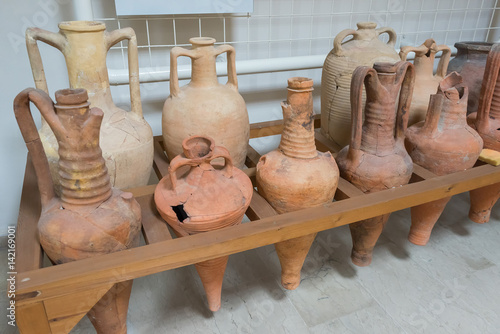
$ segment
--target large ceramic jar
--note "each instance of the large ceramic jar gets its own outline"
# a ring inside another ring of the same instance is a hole
[[[365,66],[358,67],[353,73],[351,87],[352,107],[352,121],[351,144],[340,151],[336,158],[340,171],[340,175],[365,193],[371,193],[400,186],[408,183],[413,170],[413,163],[404,146],[405,133],[408,117],[407,111],[410,107],[414,81],[414,72],[412,63],[401,61],[395,64],[377,63],[372,68]],[[373,249],[390,214],[380,216],[350,224],[353,247],[351,256],[353,263],[359,266],[366,266],[371,264]],[[366,91],[366,102],[364,123],[362,119],[362,89],[364,84]]]
[[[405,144],[413,162],[440,176],[468,169],[473,167],[483,147],[483,140],[467,123],[466,118],[468,89],[462,82],[462,78],[455,72],[453,72],[440,82],[437,93],[431,95],[426,120],[407,128]],[[411,208],[411,225],[409,240],[413,243],[419,245],[425,245],[428,241],[433,228],[451,197],[447,197],[442,199],[430,202]]]
[[[431,94],[435,94],[439,84],[446,75],[448,64],[450,60],[451,50],[447,45],[437,45],[433,38],[426,40],[423,44],[418,47],[406,46],[402,47],[400,53],[401,60],[406,61],[407,57],[410,52],[415,52],[414,64],[415,68],[415,82],[408,123],[408,127],[425,119]],[[443,51],[438,64],[436,74],[433,73],[436,53]]]
[[[215,38],[197,37],[189,39],[192,46],[190,50],[175,46],[170,52],[170,95],[163,106],[162,131],[167,154],[170,159],[182,153],[182,143],[184,139],[196,134],[212,137],[216,144],[226,147],[229,151],[236,167],[242,168],[245,162],[249,136],[249,121],[245,103],[238,91],[237,79],[235,65],[235,49],[231,46],[225,44],[214,48]],[[191,57],[192,63],[191,83],[179,88],[177,68],[177,60],[179,56]],[[224,85],[220,84],[217,79],[215,60],[217,56],[227,51],[228,82]]]
[[[477,131],[484,141],[484,148],[500,151],[500,82],[498,82],[500,71],[500,44],[496,44],[491,47],[491,50],[487,58],[485,74],[482,83],[481,94],[478,111],[469,115],[467,121],[471,127]],[[500,183],[470,191],[471,207],[469,213],[469,218],[473,221],[479,223],[485,223],[489,221],[492,207],[500,197]]]
[[[179,237],[211,231],[240,224],[252,198],[253,186],[248,176],[233,165],[232,159],[227,149],[221,146],[217,146],[212,138],[204,136],[194,136],[186,138],[183,142],[183,153],[170,161],[169,174],[161,180],[155,190],[154,198],[158,211]],[[209,307],[211,311],[217,311],[221,305],[221,292],[224,273],[228,260],[228,256],[221,257],[197,263],[195,265],[206,292]],[[214,159],[225,159],[225,165],[221,168],[215,168],[211,163]]]
[[[389,62],[394,63],[400,60],[399,56],[394,48],[397,36],[393,29],[386,27],[376,29],[376,23],[372,22],[357,22],[358,30],[347,29],[340,32],[334,39],[333,48],[326,58],[323,68],[321,86],[321,129],[322,133],[343,147],[349,144],[351,118],[350,89],[352,74],[358,66],[371,66],[376,62]],[[385,33],[389,34],[389,39],[387,43],[382,42],[378,36]],[[343,42],[349,35],[353,38]],[[365,94],[363,89],[362,94],[364,102]]]
[[[26,35],[28,52],[36,87],[48,93],[48,89],[37,41],[41,41],[57,48],[62,52],[65,58],[71,88],[82,88],[87,89],[91,106],[101,108],[104,113],[100,134],[100,142],[107,168],[111,178],[111,184],[118,188],[123,189],[146,185],[150,177],[153,157],[153,137],[151,128],[143,118],[139,85],[139,72],[136,35],[130,27],[109,32],[105,31],[106,27],[103,23],[84,21],[71,21],[59,23],[59,33],[54,33],[37,28],[27,28]],[[128,39],[128,56],[131,106],[132,112],[127,112],[114,104],[112,99],[106,63],[106,56],[110,47],[124,39]],[[58,146],[56,138],[48,125],[43,120],[40,134],[49,162],[56,186],[59,184],[57,171],[58,157]]]
[[[325,153],[317,152],[315,144],[313,102],[312,96],[313,84],[312,79],[297,77],[288,79],[288,92],[287,101],[281,104],[283,111],[284,125],[279,148],[261,157],[257,165],[256,176],[258,191],[271,205],[279,214],[330,203],[333,199],[338,184],[339,172],[335,161],[330,152]],[[317,234],[316,233],[276,243],[275,247],[282,267],[281,283],[287,289],[294,289],[300,284],[300,272],[307,254]]]
[[[457,55],[449,62],[447,73],[450,73],[454,71],[461,75],[465,84],[469,89],[469,94],[467,110],[467,114],[468,114],[478,111],[479,100],[481,92],[481,86],[488,54],[493,44],[485,42],[469,42],[465,41],[455,43],[455,48],[457,48]]]
[[[86,90],[82,89],[57,91],[55,107],[49,96],[41,90],[26,89],[15,98],[14,107],[16,118],[32,158],[36,173],[40,192],[42,208],[38,226],[40,242],[46,254],[55,264],[59,264],[124,250],[138,245],[141,227],[141,212],[140,207],[131,194],[111,187],[109,175],[99,145],[99,133],[104,114],[99,108],[89,109]],[[92,308],[88,313],[89,318],[99,334],[125,334],[127,330],[126,322],[128,305],[133,281],[116,283]],[[34,103],[52,129],[59,144],[59,175],[61,186],[61,198],[56,197],[47,159],[29,107],[30,101]]]

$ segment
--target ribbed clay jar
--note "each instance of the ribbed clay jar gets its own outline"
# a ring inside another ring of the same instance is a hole
[[[401,61],[393,65],[389,63],[376,63],[373,67],[361,66],[355,70],[352,77],[351,92],[352,123],[351,142],[349,146],[343,148],[336,157],[341,176],[366,194],[401,186],[408,183],[413,170],[412,160],[406,151],[404,145],[404,133],[406,129],[413,88],[414,77],[413,64]],[[383,215],[356,222],[349,225],[353,242],[351,257],[353,263],[359,266],[368,266],[371,262],[374,247],[390,214]],[[362,99],[361,92],[364,84],[367,93],[364,122],[362,118]]]
[[[342,147],[349,145],[351,117],[350,96],[350,89],[352,74],[357,66],[371,66],[376,62],[387,62],[394,63],[400,60],[399,56],[394,48],[397,36],[394,30],[388,27],[376,28],[377,24],[373,22],[357,22],[358,30],[348,29],[341,31],[334,39],[333,48],[327,56],[323,66],[321,86],[321,132]],[[387,43],[382,42],[378,36],[385,33],[389,34],[389,39]],[[349,35],[353,38],[343,42]],[[363,89],[363,103],[365,98],[365,93]]]
[[[500,151],[500,74],[500,44],[496,44],[491,47],[491,50],[487,58],[486,67],[482,84],[478,111],[469,115],[467,120],[468,124],[478,132],[484,142],[484,148]],[[469,218],[473,221],[479,223],[485,223],[489,221],[492,208],[500,197],[500,183],[470,191],[470,195],[471,205],[469,213]]]
[[[447,72],[448,74],[454,71],[460,74],[469,90],[469,94],[467,110],[467,115],[477,111],[481,92],[481,88],[488,54],[492,47],[493,43],[483,42],[472,42],[466,41],[455,43],[454,45],[457,50],[457,54],[449,63]]]
[[[271,205],[279,214],[321,205],[332,202],[338,184],[339,172],[335,160],[329,152],[325,153],[317,152],[315,144],[313,102],[312,98],[313,82],[311,78],[293,77],[288,80],[288,92],[287,101],[281,103],[283,111],[284,125],[279,148],[261,157],[257,165],[256,177],[258,191]],[[276,243],[275,247],[281,264],[282,272],[281,283],[287,289],[296,289],[300,282],[300,273],[302,266],[317,233]]]
[[[49,96],[41,90],[29,88],[18,94],[14,102],[15,115],[33,161],[39,187],[42,209],[38,225],[40,243],[44,251],[53,263],[60,264],[107,254],[138,246],[141,227],[141,209],[131,193],[124,192],[111,186],[109,177],[99,144],[99,134],[104,113],[98,108],[89,109],[87,93],[84,89],[72,89],[60,90],[55,93],[57,103],[54,105]],[[81,305],[84,312],[86,305],[93,306],[87,314],[98,334],[126,334],[127,328],[126,321],[132,280],[114,284],[104,295],[89,298]],[[61,197],[56,196],[47,158],[29,108],[30,101],[34,103],[52,130],[58,142],[58,170],[61,189]],[[69,321],[65,323],[67,333],[77,323]],[[61,322],[68,320],[63,318]]]
[[[170,160],[183,152],[182,143],[185,138],[195,135],[201,135],[213,138],[217,146],[223,146],[228,149],[235,165],[240,169],[244,166],[249,138],[249,121],[245,103],[238,91],[238,86],[235,65],[235,49],[229,45],[221,45],[214,48],[215,39],[206,37],[194,37],[189,40],[192,45],[191,50],[175,46],[170,53],[170,95],[164,104],[162,118],[162,133],[167,154]],[[190,83],[179,88],[177,68],[177,59],[180,55],[192,58],[192,70]],[[228,82],[224,85],[218,82],[216,71],[216,57],[227,51]]]
[[[441,81],[436,94],[431,95],[426,120],[409,127],[406,132],[405,146],[413,161],[415,163],[440,176],[468,169],[473,167],[483,147],[483,139],[468,125],[466,120],[468,89],[463,83],[461,76],[453,71]],[[429,239],[433,228],[451,197],[447,197],[411,208],[411,228],[408,239],[416,245],[425,245]]]
[[[415,53],[414,65],[415,69],[415,82],[408,123],[408,127],[421,121],[425,120],[431,94],[435,94],[440,82],[445,78],[451,52],[450,48],[446,45],[437,45],[434,39],[431,38],[426,40],[423,44],[417,47],[407,46],[402,47],[400,53],[401,60],[405,61],[410,51]],[[443,51],[438,64],[436,73],[434,75],[434,64],[436,53]]]

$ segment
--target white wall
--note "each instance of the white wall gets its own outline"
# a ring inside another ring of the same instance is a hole
[[[431,2],[422,0],[405,1],[401,0],[348,1],[316,0],[255,0],[255,12],[249,17],[242,16],[226,19],[226,31],[222,29],[222,17],[195,19],[177,19],[177,44],[186,44],[188,38],[199,34],[211,36],[234,45],[237,51],[237,60],[321,54],[325,54],[330,50],[334,36],[342,29],[355,27],[356,21],[375,20],[381,25],[390,25],[399,33],[398,44],[419,44],[429,37],[433,37],[440,43],[452,44],[458,40],[484,40],[490,23],[493,1],[444,0]],[[36,26],[56,32],[58,22],[73,19],[72,6],[69,0],[2,0],[1,21],[2,27],[0,57],[2,61],[2,84],[0,92],[2,111],[0,126],[0,147],[1,159],[0,170],[2,190],[0,194],[0,236],[5,235],[8,226],[16,223],[27,152],[12,111],[12,101],[18,92],[34,85],[24,41],[24,31],[29,26]],[[286,80],[292,76],[307,76],[315,80],[315,111],[320,112],[319,102],[321,69],[302,71],[239,76],[240,90],[246,101],[251,123],[281,118],[280,101],[286,98]],[[141,84],[141,91],[146,120],[151,124],[155,135],[161,135],[161,108],[169,93],[169,82]],[[68,86],[64,59],[58,50],[40,43],[41,51],[50,92],[52,97],[55,91]],[[172,17],[150,22],[150,44],[173,44]],[[147,48],[140,49],[140,67],[168,66],[168,47],[152,49],[151,59]],[[112,0],[92,0],[95,18],[113,18],[105,22],[110,30],[116,29],[118,25]],[[136,30],[139,45],[148,45],[145,20],[120,20],[122,27],[131,26]],[[130,104],[128,86],[112,87],[113,97],[117,105],[129,110]],[[112,50],[108,57],[108,67],[113,68],[124,68],[120,50]],[[277,145],[280,137],[276,137],[265,145],[258,139],[251,143],[265,151]],[[38,122],[40,117],[36,110],[32,113]],[[483,4],[483,10],[467,6],[478,6]],[[179,63],[190,63],[186,58]],[[420,9],[428,10],[419,14]]]

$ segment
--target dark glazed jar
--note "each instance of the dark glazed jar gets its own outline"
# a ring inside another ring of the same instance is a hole
[[[467,115],[477,111],[479,99],[486,61],[489,52],[493,44],[485,42],[469,42],[458,42],[453,45],[457,48],[457,54],[450,62],[448,66],[447,73],[449,74],[454,71],[460,74],[469,90],[468,104],[467,111]]]

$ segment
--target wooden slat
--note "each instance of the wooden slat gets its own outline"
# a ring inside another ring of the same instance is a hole
[[[245,163],[246,166],[251,167],[256,167],[257,164],[261,156],[251,145],[248,145],[247,151],[247,155]]]
[[[168,174],[168,170],[169,164],[168,159],[166,155],[162,145],[162,141],[161,137],[157,136],[154,139],[154,152],[153,167],[156,174],[159,180],[161,180],[164,176]]]
[[[413,172],[412,176],[410,180],[410,183],[416,182],[433,178],[437,176],[437,175],[426,169],[416,164],[413,164]]]
[[[250,138],[255,138],[264,137],[268,136],[281,134],[283,129],[283,120],[268,121],[257,123],[250,124]],[[321,115],[316,113],[314,123],[314,127],[316,128],[320,127]]]
[[[48,321],[43,302],[34,303],[25,305],[18,305],[16,302],[16,323],[18,327],[21,334],[51,334],[52,332]]]
[[[256,220],[266,218],[277,214],[273,207],[256,191],[254,190],[251,202],[249,207],[246,212],[247,217],[251,220]]]
[[[44,301],[44,304],[48,320],[53,333],[69,333],[71,330],[87,313],[109,290],[114,284],[107,284],[100,287],[71,294],[48,299]]]
[[[318,150],[324,152],[329,151],[335,156],[341,149],[341,147],[321,134],[320,129],[316,129],[315,131],[315,135],[316,145]]]
[[[364,193],[355,186],[343,178],[341,178],[343,177],[339,178],[339,182],[337,190],[335,194],[335,199],[338,200],[343,200],[348,198],[352,198],[358,196],[364,195]]]
[[[172,239],[172,235],[171,235],[166,223],[157,211],[152,194],[137,198],[137,200],[141,206],[142,212],[142,224],[144,237],[147,244],[150,244],[158,242]]]
[[[42,267],[42,263],[43,253],[39,242],[37,226],[41,210],[41,205],[36,175],[32,163],[30,154],[28,154],[25,174],[21,198],[16,234],[16,241],[18,250],[16,260],[16,272],[23,272],[37,269]]]
[[[500,182],[500,170],[490,165],[486,165],[465,171],[374,193],[334,202],[330,204],[280,215],[273,216],[245,224],[183,238],[179,238],[102,256],[97,258],[83,260],[19,274],[18,280],[16,304],[30,303],[60,295],[90,289],[106,283],[114,283],[184,266],[222,256],[236,253],[317,232],[429,202],[473,189]]]

